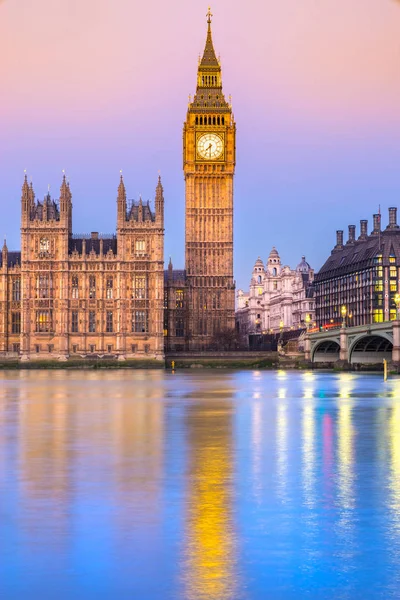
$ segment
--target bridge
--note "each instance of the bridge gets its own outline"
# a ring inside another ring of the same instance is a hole
[[[382,364],[384,358],[389,362],[400,364],[400,319],[392,321],[354,327],[343,327],[319,332],[307,333],[305,339],[305,359],[315,363],[333,363],[341,361],[351,364]]]

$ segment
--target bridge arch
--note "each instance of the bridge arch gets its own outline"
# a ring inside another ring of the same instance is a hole
[[[311,361],[317,363],[332,363],[337,361],[340,357],[340,345],[338,341],[334,339],[323,339],[315,344],[314,348],[312,350]]]
[[[361,335],[354,339],[348,349],[349,362],[353,364],[355,363],[372,364],[382,363],[383,359],[390,361],[392,360],[393,340],[384,332],[378,332],[380,333]]]

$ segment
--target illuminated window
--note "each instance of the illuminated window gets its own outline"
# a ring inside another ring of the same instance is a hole
[[[183,308],[184,304],[184,294],[183,290],[176,290],[176,308]]]
[[[41,238],[40,241],[40,252],[48,252],[49,250],[49,240],[46,238]]]
[[[397,267],[395,266],[390,266],[390,278],[394,278],[397,279]]]
[[[52,311],[36,311],[36,332],[40,333],[49,332],[52,330]]]
[[[381,309],[375,309],[373,312],[373,322],[378,323],[383,322],[383,310]]]
[[[390,282],[390,291],[392,292],[396,292],[397,290],[397,282],[393,281],[394,282]]]
[[[396,261],[396,257],[392,255],[389,258],[389,263],[394,264]]]

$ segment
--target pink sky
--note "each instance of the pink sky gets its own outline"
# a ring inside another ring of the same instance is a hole
[[[400,3],[393,0],[293,0],[236,2],[217,0],[212,4],[214,45],[222,60],[224,92],[231,95],[238,129],[235,210],[236,277],[240,286],[247,286],[253,264],[259,254],[265,261],[273,244],[278,248],[284,262],[295,266],[302,254],[318,269],[334,244],[334,230],[370,217],[380,202],[383,212],[400,199]],[[123,169],[129,196],[153,197],[158,168],[162,174],[166,198],[166,259],[171,253],[176,267],[184,265],[184,192],[181,144],[188,94],[194,92],[197,58],[205,43],[207,2],[112,0],[3,0],[0,4],[0,130],[0,195],[3,211],[3,229],[12,248],[19,248],[19,197],[24,168],[32,177],[37,195],[43,197],[49,183],[57,198],[62,168],[69,174],[73,195],[75,232],[115,230],[115,202],[119,168]],[[313,235],[304,235],[304,230],[313,229]]]

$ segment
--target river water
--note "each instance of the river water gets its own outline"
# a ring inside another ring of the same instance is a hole
[[[200,370],[172,373],[161,371],[37,371],[3,372],[0,387],[0,597],[4,599],[227,600],[400,598],[400,378],[383,383],[382,376],[302,372]]]

